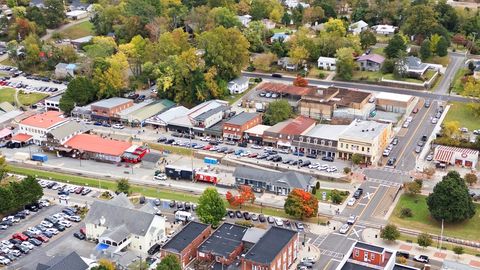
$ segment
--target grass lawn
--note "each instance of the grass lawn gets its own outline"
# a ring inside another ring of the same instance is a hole
[[[378,72],[364,71],[357,70],[353,72],[352,80],[363,81],[377,82],[380,81],[383,75],[385,75],[380,72]]]
[[[0,62],[1,65],[12,66],[16,66],[16,63],[14,61],[13,62],[11,58],[8,58]]]
[[[86,36],[94,34],[93,25],[90,21],[87,21],[80,23],[67,28],[61,31],[60,34],[65,38],[71,39],[75,39]]]
[[[148,146],[153,149],[160,151],[162,151],[166,150],[176,154],[188,156],[190,156],[193,154],[193,150],[189,148],[175,146],[169,145],[152,143],[148,143]]]
[[[19,100],[23,105],[28,106],[32,104],[36,103],[41,100],[49,96],[48,95],[48,94],[33,92],[31,93],[19,93]]]
[[[461,125],[462,127],[466,127],[470,130],[480,129],[480,121],[472,116],[472,113],[467,105],[467,103],[455,102],[451,102],[451,106],[446,116],[445,121],[458,121]]]
[[[412,78],[400,78],[398,79],[393,76],[393,74],[389,73],[390,74],[385,74],[382,76],[386,79],[391,80],[403,81],[407,82],[418,83],[423,84],[423,81],[418,79]]]
[[[428,63],[439,64],[445,67],[449,64],[450,60],[449,56],[448,55],[443,57],[435,56],[425,61],[425,63]]]
[[[426,204],[426,196],[419,195],[415,196],[402,195],[391,216],[389,221],[401,227],[437,234],[440,234],[441,230],[441,222],[436,221],[431,217]],[[447,236],[471,240],[476,241],[480,241],[480,205],[476,205],[477,209],[476,214],[472,219],[456,224],[445,224],[444,229],[444,235]],[[413,217],[404,218],[400,218],[399,213],[402,208],[410,208],[413,213]]]
[[[461,68],[457,70],[453,79],[451,92],[454,92],[458,94],[462,94],[464,87],[463,89],[462,78],[470,71],[466,68]]]
[[[245,91],[243,93],[230,95],[225,98],[225,100],[229,102],[230,105],[233,104],[244,96],[255,87],[256,87],[257,83],[252,83],[254,84],[249,84],[249,88]]]
[[[115,181],[85,177],[67,174],[20,167],[10,165],[7,167],[10,172],[23,175],[34,175],[40,178],[49,179],[72,184],[84,186],[97,187],[110,190],[115,192],[116,186]],[[133,184],[131,188],[132,193],[140,193],[148,197],[171,200],[182,201],[197,203],[198,201],[199,195],[187,192],[180,192],[169,190],[159,187],[142,186]],[[259,205],[245,205],[240,208],[243,210],[254,212],[263,213],[266,215],[271,215],[286,218],[292,218],[286,214],[283,209],[280,209],[268,207],[262,207]],[[228,204],[225,199],[226,206]]]
[[[322,193],[325,192],[326,192],[327,196],[327,202],[331,202],[331,198],[332,190],[330,189],[325,189],[319,188],[321,189],[317,190],[315,195],[320,202],[326,202],[322,200]],[[348,193],[341,193],[344,191],[340,191],[340,192],[342,199],[340,204],[344,202],[348,196]]]
[[[384,48],[374,48],[372,49],[372,53],[373,53],[384,56],[385,58]]]
[[[405,234],[401,234],[398,240],[400,240],[416,244],[417,242],[417,237],[410,235]],[[480,254],[480,251],[477,250],[473,248],[469,248],[465,246],[463,246],[465,255],[466,254],[474,255]],[[442,244],[442,249],[445,250],[453,250],[453,249],[456,245],[449,243],[444,241]],[[437,247],[438,247],[438,239],[433,239],[433,241],[432,246]]]
[[[1,88],[0,91],[0,102],[8,102],[12,104],[14,104],[14,98],[15,90],[11,88]]]

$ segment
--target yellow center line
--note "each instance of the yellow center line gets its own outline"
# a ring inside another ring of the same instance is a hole
[[[333,259],[330,259],[327,264],[323,269],[324,270],[328,269],[328,265],[329,266]]]

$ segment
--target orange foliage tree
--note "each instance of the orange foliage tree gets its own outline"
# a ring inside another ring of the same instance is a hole
[[[297,75],[297,76],[293,82],[294,87],[295,86],[304,87],[308,86],[308,81],[303,77],[299,75]]]
[[[284,207],[285,212],[290,215],[294,217],[302,219],[316,216],[318,212],[318,199],[312,194],[301,189],[293,189],[289,194],[285,202]]]
[[[247,185],[242,185],[238,187],[238,195],[233,195],[229,190],[226,194],[226,198],[229,203],[231,207],[237,207],[242,205],[246,202],[254,203],[255,199],[255,195],[251,187]]]

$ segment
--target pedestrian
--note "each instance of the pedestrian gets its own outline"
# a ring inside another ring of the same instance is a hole
[[[309,253],[311,249],[311,248],[309,245],[308,250]]]

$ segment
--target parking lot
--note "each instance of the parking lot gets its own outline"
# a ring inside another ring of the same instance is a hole
[[[63,92],[67,87],[67,83],[57,80],[52,80],[46,77],[35,76],[31,75],[26,75],[24,74],[12,67],[0,66],[0,70],[3,70],[4,72],[8,72],[12,75],[4,77],[0,81],[0,86],[10,87],[25,91],[26,92],[39,92],[52,95]]]

